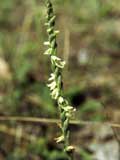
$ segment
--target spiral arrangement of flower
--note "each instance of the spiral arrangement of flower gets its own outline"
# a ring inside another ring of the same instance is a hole
[[[74,147],[70,145],[69,144],[70,131],[69,130],[69,122],[75,110],[72,106],[69,105],[68,101],[64,98],[63,93],[62,73],[62,71],[65,65],[65,61],[64,61],[60,58],[57,55],[57,46],[56,37],[59,32],[60,31],[55,30],[55,20],[56,16],[54,14],[52,4],[50,0],[48,0],[46,1],[47,11],[47,22],[44,24],[47,26],[48,40],[47,42],[44,42],[44,45],[47,45],[48,47],[44,54],[47,55],[49,55],[51,62],[52,73],[50,74],[49,83],[47,86],[50,88],[52,98],[57,101],[58,107],[59,107],[61,123],[60,127],[61,129],[61,136],[57,138],[56,137],[56,142],[59,143],[63,143],[65,153],[67,153],[68,157],[69,160],[72,159],[71,154],[74,149]]]

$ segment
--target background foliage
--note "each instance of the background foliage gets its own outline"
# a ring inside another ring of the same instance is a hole
[[[59,56],[65,59],[67,62],[66,68],[63,75],[64,81],[64,92],[71,104],[77,108],[76,117],[77,119],[98,121],[108,120],[118,122],[120,121],[120,93],[119,88],[120,78],[119,74],[120,56],[120,1],[118,0],[111,1],[107,0],[73,0],[53,0],[55,11],[57,18],[56,27],[61,31],[58,37],[59,49]],[[49,91],[46,84],[50,70],[50,63],[47,58],[43,54],[45,50],[43,43],[47,38],[45,25],[44,27],[46,11],[44,3],[39,0],[1,0],[0,3],[0,115],[25,116],[39,117],[54,118],[58,118],[58,112],[56,104],[51,99],[49,95]],[[6,123],[5,122],[0,124],[0,159],[15,160],[33,159],[36,160],[56,160],[65,159],[64,155],[61,151],[61,147],[55,144],[54,139],[58,133],[58,128],[51,125],[29,124],[24,124],[12,122]],[[75,155],[76,159],[90,160],[94,158],[90,156],[97,152],[92,150],[90,146],[96,138],[94,131],[88,127],[76,126],[71,126],[71,131],[72,133],[71,140],[76,147],[77,145],[77,150]],[[107,133],[107,137],[109,134],[109,128]],[[108,118],[106,120],[106,113]],[[111,138],[113,140],[113,133]]]

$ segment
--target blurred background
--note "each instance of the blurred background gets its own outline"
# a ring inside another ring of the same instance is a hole
[[[75,120],[81,120],[102,122],[106,121],[118,123],[120,122],[120,0],[67,0],[53,0],[54,10],[57,16],[56,23],[56,28],[61,31],[57,39],[58,43],[58,53],[61,58],[66,60],[67,64],[63,73],[64,89],[64,93],[71,105],[73,105],[77,110],[75,114]],[[58,109],[56,103],[51,99],[49,90],[46,86],[47,80],[51,71],[49,58],[43,54],[46,49],[43,45],[43,42],[47,40],[46,28],[44,24],[45,22],[46,10],[44,1],[38,0],[0,0],[0,116],[19,116],[28,117],[51,118],[58,118],[59,116]],[[0,121],[0,160],[65,160],[66,158],[59,145],[57,145],[53,139],[59,135],[59,129],[57,125],[52,124],[36,123],[28,122],[23,123],[12,121]],[[111,128],[110,126],[100,125],[70,125],[71,135],[71,142],[76,148],[74,155],[74,160],[120,160],[120,128]]]

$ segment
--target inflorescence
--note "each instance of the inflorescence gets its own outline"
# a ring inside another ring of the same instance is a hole
[[[56,37],[59,32],[60,31],[55,30],[55,20],[56,16],[54,14],[52,4],[50,0],[48,0],[46,1],[47,9],[47,22],[44,24],[47,26],[48,40],[47,42],[44,42],[44,45],[47,45],[48,47],[44,54],[50,56],[52,72],[50,75],[48,87],[50,88],[52,99],[56,100],[57,103],[59,108],[60,113],[61,123],[60,127],[61,129],[61,136],[57,138],[56,137],[56,142],[59,143],[63,143],[64,145],[64,150],[70,157],[70,154],[74,149],[74,147],[70,145],[69,144],[70,131],[69,130],[69,122],[75,110],[72,106],[70,106],[68,102],[64,97],[62,92],[63,92],[62,73],[62,71],[65,65],[65,61],[64,61],[60,58],[57,55],[57,46]],[[72,158],[68,158],[70,159]]]

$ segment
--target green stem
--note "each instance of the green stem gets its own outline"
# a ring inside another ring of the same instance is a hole
[[[63,67],[64,69],[65,62],[63,61],[58,57],[57,56],[57,47],[56,36],[58,32],[54,29],[55,27],[55,18],[56,18],[54,14],[52,4],[50,0],[48,0],[46,1],[47,9],[47,24],[46,22],[48,37],[48,42],[45,42],[45,45],[48,45],[48,50],[44,53],[47,54],[50,56],[51,62],[52,73],[49,79],[50,83],[48,86],[50,89],[52,98],[56,100],[59,108],[61,121],[61,132],[62,132],[61,136],[57,138],[57,142],[61,142],[63,143],[63,147],[65,152],[68,156],[68,160],[72,160],[73,159],[71,155],[71,154],[73,150],[73,146],[70,146],[69,143],[70,132],[69,131],[69,122],[73,112],[74,112],[74,108],[68,104],[68,102],[63,96],[62,91],[63,93],[62,72]]]

